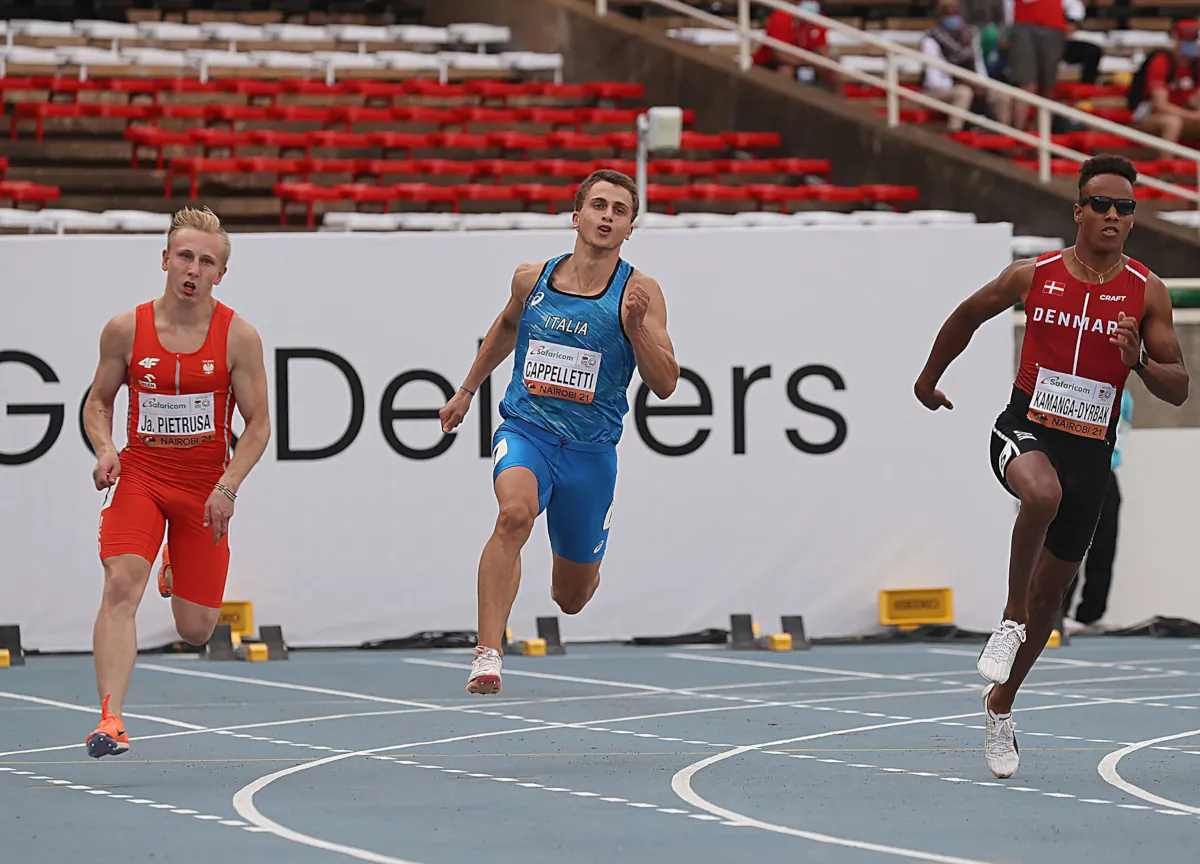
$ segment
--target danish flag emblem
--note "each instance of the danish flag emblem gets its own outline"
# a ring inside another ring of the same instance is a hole
[[[1042,290],[1043,293],[1053,295],[1064,295],[1066,285],[1063,283],[1052,281],[1048,281],[1044,283]]]

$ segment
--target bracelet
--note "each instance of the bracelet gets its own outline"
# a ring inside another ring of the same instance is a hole
[[[465,387],[466,386],[460,386],[460,389],[467,392],[471,395],[475,395],[475,391]]]
[[[236,500],[236,493],[227,487],[220,483],[216,483],[214,489],[221,492],[232,502]]]

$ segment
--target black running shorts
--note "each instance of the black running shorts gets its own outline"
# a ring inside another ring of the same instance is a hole
[[[1026,418],[1030,396],[1014,387],[1012,400],[996,420],[991,433],[990,462],[996,477],[1010,494],[1017,497],[1005,478],[1008,465],[1016,456],[1035,450],[1045,453],[1056,470],[1062,493],[1059,509],[1047,532],[1045,546],[1053,555],[1067,562],[1081,562],[1091,543],[1103,502],[1111,468],[1112,447],[1109,441],[1091,440],[1040,425]]]

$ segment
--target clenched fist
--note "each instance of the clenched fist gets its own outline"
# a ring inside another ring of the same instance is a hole
[[[649,294],[640,283],[633,283],[629,287],[625,297],[622,313],[622,321],[626,333],[632,333],[641,328],[649,305]]]
[[[1141,351],[1141,341],[1136,319],[1121,312],[1119,317],[1117,329],[1109,342],[1116,345],[1120,348],[1122,362],[1127,366],[1132,367],[1138,363]]]

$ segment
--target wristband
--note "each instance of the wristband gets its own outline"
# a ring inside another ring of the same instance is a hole
[[[475,391],[465,387],[466,386],[460,386],[459,390],[460,389],[466,392],[468,392],[471,396],[475,395]]]
[[[219,491],[227,497],[231,502],[236,501],[236,493],[231,490],[227,487],[220,483],[217,483],[214,487],[216,491]]]

